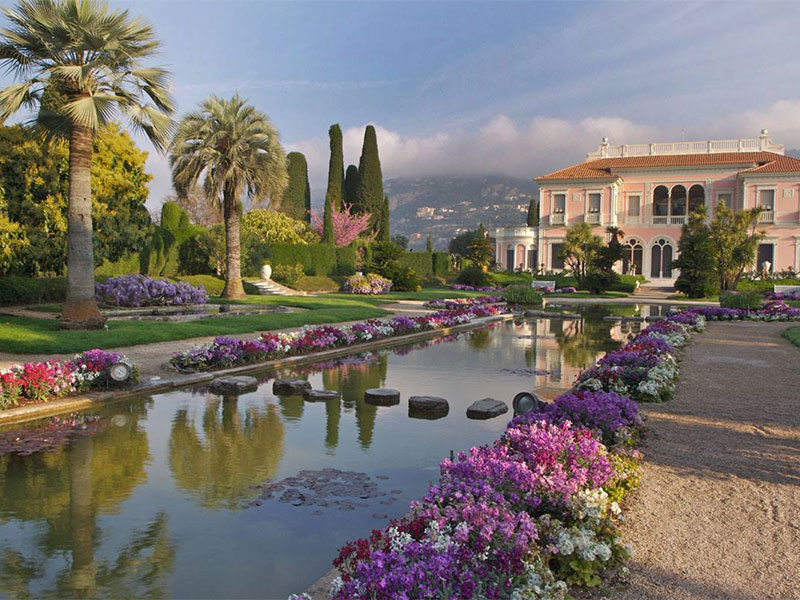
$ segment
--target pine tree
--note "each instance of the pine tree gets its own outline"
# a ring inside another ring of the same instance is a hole
[[[343,200],[349,204],[355,206],[356,202],[359,177],[358,166],[350,164],[347,168],[344,180],[344,185]]]
[[[682,226],[682,233],[678,243],[679,256],[673,263],[672,267],[680,269],[680,273],[675,282],[676,289],[691,298],[699,298],[713,295],[719,291],[719,282],[714,270],[715,264],[714,256],[715,248],[711,235],[711,230],[706,221],[705,207],[691,214],[688,222]]]
[[[295,219],[308,221],[310,217],[309,213],[310,207],[310,188],[308,178],[307,162],[305,156],[298,152],[292,152],[287,155],[287,166],[289,181],[278,210]]]
[[[334,209],[332,200],[329,195],[326,199],[324,209],[322,243],[332,245],[335,243],[335,237],[333,223],[333,215]]]
[[[433,244],[431,236],[428,236],[427,239],[426,246],[426,250],[429,254],[433,252]]]
[[[366,127],[358,171],[359,177],[356,199],[356,207],[359,212],[366,212],[372,214],[371,225],[372,231],[380,233],[383,207],[385,203],[385,197],[383,187],[383,182],[376,135],[374,126],[370,125]]]
[[[326,195],[326,203],[330,197],[335,210],[341,210],[342,198],[344,183],[343,146],[341,127],[337,124],[333,124],[329,129],[330,147],[330,154],[328,183]]]
[[[388,195],[384,195],[384,200],[380,212],[380,227],[378,233],[378,240],[387,242],[391,240],[390,221],[390,212]]]
[[[527,216],[527,227],[536,227],[539,225],[539,221],[538,200],[534,198],[530,200]]]

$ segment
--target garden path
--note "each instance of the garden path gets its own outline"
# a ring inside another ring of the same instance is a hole
[[[631,503],[624,535],[635,550],[628,584],[600,591],[600,596],[634,600],[724,599],[729,600],[800,599],[800,409],[800,351],[780,336],[787,323],[709,323],[707,333],[694,336],[685,353],[673,402],[645,407],[648,420],[643,484]]]

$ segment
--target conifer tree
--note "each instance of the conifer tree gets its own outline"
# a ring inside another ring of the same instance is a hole
[[[532,198],[529,205],[527,216],[527,227],[537,227],[539,224],[538,199]]]
[[[335,239],[333,221],[333,216],[334,208],[332,199],[328,196],[325,203],[324,209],[322,243],[332,245],[335,243]]]
[[[434,252],[433,251],[433,245],[431,235],[427,237],[426,247],[426,251],[430,253]]]
[[[326,195],[326,204],[330,197],[334,210],[341,210],[343,188],[344,186],[344,174],[342,137],[342,133],[339,124],[334,124],[329,128],[330,148],[330,154],[328,183]]]
[[[347,167],[344,180],[344,185],[343,200],[349,204],[355,206],[356,202],[359,177],[358,167],[352,164]]]
[[[310,188],[308,178],[307,162],[305,156],[298,152],[292,152],[287,155],[287,167],[289,178],[289,183],[283,195],[279,208],[281,212],[295,219],[309,221],[310,199]]]
[[[388,195],[384,195],[384,201],[380,211],[380,227],[378,233],[378,239],[381,241],[391,241],[390,220],[390,212]]]
[[[373,231],[380,233],[381,228],[383,207],[386,202],[383,186],[383,182],[376,135],[374,126],[368,124],[366,128],[360,161],[358,170],[359,176],[356,199],[356,209],[360,212],[369,212],[372,216],[371,226]],[[388,210],[386,217],[388,221]]]

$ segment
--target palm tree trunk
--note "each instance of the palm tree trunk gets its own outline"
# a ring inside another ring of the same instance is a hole
[[[72,569],[71,586],[76,598],[93,598],[96,585],[96,567],[94,559],[94,529],[95,525],[92,504],[92,471],[93,441],[90,437],[76,440],[71,449],[69,460],[70,492],[70,526],[72,541]]]
[[[99,311],[95,298],[91,180],[92,135],[88,128],[75,126],[72,130],[69,149],[69,195],[68,218],[67,296],[60,322],[61,329],[92,329],[101,328],[106,321]]]
[[[222,298],[233,299],[241,299],[246,297],[243,286],[241,276],[240,214],[241,210],[237,194],[227,186],[223,193],[224,215],[226,234],[226,282],[222,294]]]

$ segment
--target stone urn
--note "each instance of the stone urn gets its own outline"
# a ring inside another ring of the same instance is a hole
[[[268,281],[270,279],[272,272],[271,265],[269,264],[264,264],[261,269],[261,278]]]

